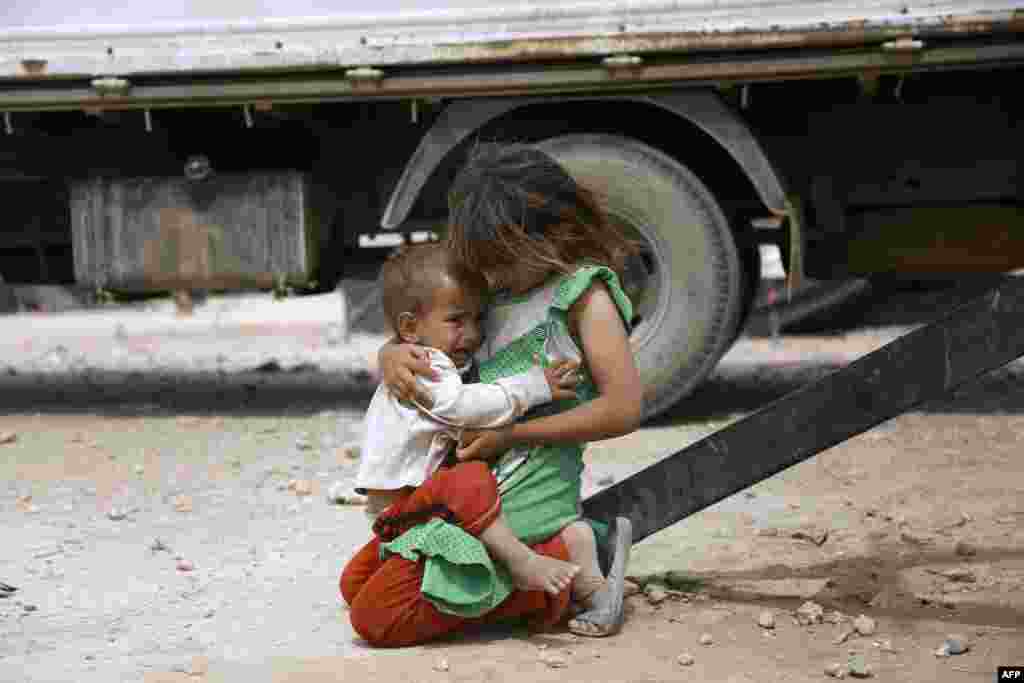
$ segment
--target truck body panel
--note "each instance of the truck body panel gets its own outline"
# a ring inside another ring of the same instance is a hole
[[[358,5],[340,13],[315,0],[283,3],[234,0],[229,4],[176,1],[155,6],[78,4],[63,0],[41,5],[15,0],[0,21],[0,78],[30,80],[108,75],[153,75],[325,69],[344,67],[468,63],[595,57],[609,54],[747,50],[780,47],[855,45],[913,35],[919,37],[963,36],[1019,29],[1024,22],[1024,4],[1010,0],[943,0],[913,6],[900,0],[772,0],[762,1],[663,0],[584,2],[562,0],[529,5],[485,3],[481,0],[458,0],[439,10],[422,0],[396,0]]]

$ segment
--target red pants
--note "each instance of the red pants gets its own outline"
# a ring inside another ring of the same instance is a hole
[[[515,591],[492,612],[477,618],[466,618],[441,612],[421,594],[420,589],[424,568],[423,562],[413,562],[396,555],[381,561],[379,553],[380,538],[374,538],[355,555],[345,567],[340,579],[340,590],[350,609],[351,622],[356,632],[373,646],[394,647],[421,644],[472,626],[512,618],[526,618],[534,628],[547,628],[560,621],[568,607],[570,590],[566,589],[557,598],[542,591]],[[387,508],[386,515],[405,514],[433,506],[444,505],[453,515],[455,524],[476,537],[499,517],[501,507],[495,480],[487,466],[479,462],[471,462],[440,470],[407,497]],[[539,554],[568,561],[567,548],[559,535],[532,547]]]

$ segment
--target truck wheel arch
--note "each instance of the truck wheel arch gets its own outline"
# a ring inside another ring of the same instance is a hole
[[[613,101],[652,105],[669,112],[704,131],[730,156],[748,179],[762,202],[769,211],[778,215],[784,214],[786,193],[783,180],[770,162],[753,133],[740,116],[712,90],[696,90],[659,94],[602,96],[507,98],[476,98],[455,101],[446,106],[419,144],[403,171],[381,218],[380,224],[383,229],[395,229],[408,218],[417,199],[434,172],[460,143],[487,124],[518,109],[538,105],[593,101]]]

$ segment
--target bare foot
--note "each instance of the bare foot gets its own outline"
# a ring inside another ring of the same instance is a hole
[[[547,557],[531,551],[528,555],[521,560],[507,565],[516,587],[522,590],[543,590],[553,595],[557,595],[570,586],[579,569],[576,565],[553,558]]]

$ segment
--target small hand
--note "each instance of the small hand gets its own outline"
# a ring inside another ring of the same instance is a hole
[[[456,457],[459,461],[482,460],[488,461],[493,460],[507,451],[513,445],[509,442],[507,428],[487,430],[466,430],[462,432],[459,445],[456,451]]]
[[[397,400],[406,403],[416,402],[427,408],[433,407],[433,400],[429,393],[415,381],[418,374],[435,380],[439,379],[436,372],[430,367],[428,352],[423,348],[413,344],[403,344],[387,343],[380,349],[378,357],[383,383]]]
[[[577,397],[576,389],[581,379],[579,372],[579,362],[572,360],[557,361],[553,366],[544,368],[544,373],[551,391],[553,401],[564,400]],[[540,360],[535,355],[535,360]]]

